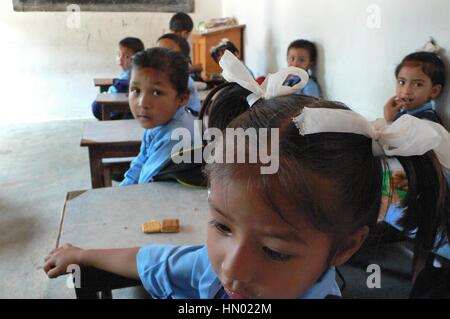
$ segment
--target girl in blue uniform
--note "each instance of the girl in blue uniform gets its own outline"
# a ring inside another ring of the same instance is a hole
[[[388,100],[384,108],[384,116],[387,121],[394,121],[404,114],[408,114],[420,118],[443,124],[435,110],[435,104],[434,100],[440,95],[445,85],[446,79],[446,72],[444,63],[437,53],[437,48],[434,42],[430,41],[427,45],[433,52],[423,51],[413,53],[406,56],[396,68],[395,73],[397,82],[396,87],[396,95]]]
[[[335,267],[344,264],[360,247],[367,237],[370,227],[377,221],[381,200],[384,150],[395,151],[388,147],[392,141],[384,133],[389,126],[374,125],[341,104],[305,96],[290,95],[296,88],[287,89],[283,86],[284,76],[275,74],[264,92],[252,78],[243,64],[226,52],[223,59],[231,59],[231,63],[222,65],[226,79],[241,84],[245,89],[234,83],[228,85],[216,94],[208,108],[208,127],[254,129],[259,133],[268,128],[278,130],[280,140],[272,139],[268,143],[278,147],[279,169],[275,174],[262,174],[261,168],[266,164],[259,160],[254,163],[212,162],[205,167],[209,181],[209,213],[206,245],[185,246],[153,245],[125,249],[87,250],[67,245],[52,251],[46,259],[44,269],[51,278],[64,274],[68,264],[91,266],[132,278],[139,278],[150,294],[157,298],[323,298],[341,295],[335,280]],[[410,157],[406,155],[400,158],[410,178],[409,190],[414,196],[408,196],[404,204],[407,208],[404,222],[407,229],[423,229],[423,235],[434,237],[438,231],[447,237],[449,214],[449,190],[444,180],[441,164],[450,167],[450,154],[441,154],[441,150],[450,148],[450,135],[440,127],[408,116],[443,136],[442,143],[429,145],[426,155]],[[417,139],[423,147],[423,140],[413,136],[409,136],[401,142],[412,144],[412,154],[416,153]],[[229,146],[218,141],[216,149]],[[405,125],[418,125],[414,121]]]

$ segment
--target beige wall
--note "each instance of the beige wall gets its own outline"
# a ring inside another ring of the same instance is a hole
[[[245,53],[246,62],[256,75],[262,75],[285,66],[286,48],[291,41],[298,38],[307,38],[317,43],[319,51],[318,76],[327,98],[344,102],[368,116],[372,118],[382,116],[382,108],[386,100],[395,94],[394,68],[404,56],[422,46],[430,35],[434,37],[442,47],[447,49],[446,59],[449,59],[450,45],[450,2],[446,0],[314,0],[282,0],[278,1],[266,0],[227,0],[223,2],[223,16],[235,15],[243,23],[247,25],[245,45]],[[445,115],[447,124],[450,124],[449,91],[450,75],[447,88],[438,102],[439,112]],[[373,11],[367,11],[370,4],[376,4],[380,11],[380,28],[368,28],[367,19],[373,16]]]
[[[157,38],[168,30],[168,23],[172,13],[118,13],[80,12],[80,28],[69,28],[66,23],[71,21],[69,12],[19,13],[12,11],[12,1],[0,1],[0,30],[2,43],[0,52],[1,70],[0,84],[2,97],[0,122],[17,122],[40,121],[91,117],[90,105],[97,92],[91,80],[95,77],[110,77],[120,75],[120,70],[116,65],[117,41],[126,36],[135,36],[141,38],[147,47],[153,46]],[[195,23],[212,18],[222,16],[221,0],[195,0],[195,12],[192,16]]]

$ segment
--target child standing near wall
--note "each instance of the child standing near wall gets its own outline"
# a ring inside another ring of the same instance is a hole
[[[169,28],[171,32],[182,37],[188,41],[189,44],[191,34],[194,28],[194,24],[192,18],[187,14],[183,12],[178,12],[172,16],[169,22]],[[202,64],[197,64],[195,65],[191,65],[190,72],[194,74],[200,74],[203,70]]]
[[[313,75],[313,69],[316,64],[317,60],[317,50],[316,45],[312,42],[307,40],[299,39],[301,40],[296,40],[291,43],[290,44],[287,51],[287,62],[288,66],[292,66],[300,68],[308,72],[310,76],[309,80],[305,87],[297,91],[296,94],[302,94],[304,95],[320,97],[321,93],[320,88],[317,81]],[[285,85],[292,86],[298,83],[300,79],[294,76],[289,78],[285,83]]]
[[[108,88],[108,93],[124,93],[128,91],[128,88],[130,76],[131,60],[132,56],[136,53],[144,50],[144,45],[140,39],[132,37],[123,38],[119,43],[117,59],[119,65],[123,71],[121,75],[117,78],[113,80],[113,85]],[[97,119],[101,120],[102,116],[101,105],[94,101],[92,105],[92,110],[93,114]],[[122,114],[112,114],[110,119],[122,119]]]
[[[177,128],[186,128],[193,134],[195,117],[187,111],[185,107],[189,99],[188,82],[188,64],[185,57],[181,53],[163,48],[153,48],[138,53],[133,56],[132,63],[129,96],[129,102],[132,113],[141,126],[146,129],[143,137],[139,154],[132,162],[129,170],[125,173],[125,177],[120,185],[127,185],[151,182],[166,164],[170,161],[172,150],[177,141],[171,139],[171,132]]]
[[[422,51],[413,53],[406,56],[396,68],[395,75],[397,80],[396,89],[396,95],[388,100],[384,108],[384,116],[387,121],[394,121],[403,115],[408,114],[417,117],[421,119],[425,119],[442,124],[442,122],[435,110],[434,101],[441,93],[446,81],[446,72],[444,63],[437,53],[436,47],[433,41],[430,46],[431,52]]]
[[[190,48],[188,42],[184,38],[173,33],[168,33],[160,37],[157,41],[157,46],[160,47],[171,49],[175,51],[180,52],[186,57],[187,61],[189,61],[190,52]],[[195,82],[190,75],[188,81],[188,87],[190,94],[189,101],[185,108],[191,111],[193,115],[198,116],[201,106],[200,96],[197,89],[195,85]]]
[[[229,114],[237,106],[239,115],[229,124],[228,128],[260,129],[279,129],[279,170],[274,174],[261,174],[262,162],[251,163],[219,162],[208,164],[206,170],[209,180],[209,203],[210,209],[206,245],[187,246],[153,245],[124,249],[90,250],[66,245],[52,251],[46,259],[44,269],[51,278],[64,274],[69,264],[92,266],[127,277],[140,279],[149,293],[158,298],[323,298],[341,295],[335,280],[335,267],[343,264],[357,251],[368,235],[369,227],[377,221],[381,198],[383,156],[373,144],[378,143],[369,122],[343,105],[305,96],[293,95],[282,87],[284,77],[272,82],[265,92],[260,92],[256,83],[252,92],[231,86],[219,94],[217,100],[231,102],[222,108]],[[402,161],[409,164],[411,178],[410,191],[421,196],[412,196],[407,199],[407,216],[421,217],[412,220],[410,227],[421,227],[422,222],[431,223],[434,230],[448,236],[449,190],[442,178],[442,169],[430,145],[428,153],[422,156],[402,156]],[[449,133],[427,123],[418,123],[437,130],[448,138]],[[237,75],[233,80],[248,88],[248,82]],[[414,136],[403,143],[421,143],[419,136]],[[420,163],[427,163],[426,178],[421,174]],[[450,143],[447,138],[438,148],[450,148]],[[242,99],[236,105],[236,96],[224,96],[230,94],[241,94]],[[241,112],[247,97],[250,108]],[[444,156],[438,160],[448,164],[450,157]],[[229,147],[218,142],[217,148]],[[436,192],[426,191],[431,186]],[[230,68],[228,75],[234,76]]]

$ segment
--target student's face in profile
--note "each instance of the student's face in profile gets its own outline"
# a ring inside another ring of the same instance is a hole
[[[407,110],[413,110],[418,108],[431,99],[435,98],[440,94],[442,87],[441,85],[437,85],[433,86],[431,79],[423,72],[420,66],[406,65],[401,68],[397,77],[396,92],[397,97],[405,101]]]
[[[172,40],[167,38],[162,38],[164,39],[159,40],[157,44],[158,48],[159,47],[170,49],[177,52],[180,52],[181,50],[177,43]]]
[[[307,49],[301,48],[292,48],[288,51],[287,60],[288,66],[292,66],[300,68],[306,70],[308,70],[312,65],[313,64],[311,60],[309,51]]]
[[[188,100],[188,96],[179,96],[175,88],[169,80],[165,73],[151,68],[133,68],[131,74],[130,83],[129,100],[130,108],[134,116],[143,128],[151,128],[168,123],[173,117],[180,106],[187,104]]]
[[[259,197],[258,193],[255,189],[249,188],[246,180],[216,180],[211,180],[209,200],[210,209],[207,242],[209,258],[215,271],[228,294],[232,298],[297,298],[302,296],[321,276],[328,267],[327,261],[331,248],[331,241],[329,236],[312,228],[299,218],[299,214],[283,212],[283,216],[289,223],[285,221]]]
[[[131,66],[131,59],[134,53],[134,52],[132,49],[125,47],[119,45],[119,48],[117,58],[118,63],[120,67],[124,70],[126,70],[130,68]]]

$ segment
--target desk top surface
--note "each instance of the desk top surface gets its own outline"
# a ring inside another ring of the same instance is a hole
[[[214,28],[208,29],[202,32],[198,33],[192,33],[192,37],[199,38],[197,37],[207,36],[213,34],[221,33],[235,29],[244,29],[246,25],[233,25],[229,26],[221,26]]]
[[[87,146],[101,144],[133,144],[140,143],[144,133],[145,129],[141,127],[137,121],[133,119],[129,120],[102,121],[94,122],[85,122],[84,125],[81,140],[81,146]]]
[[[139,246],[149,243],[188,244],[199,244],[205,242],[208,210],[207,197],[207,190],[190,188],[177,183],[163,182],[138,185],[93,189],[85,191],[71,192],[67,194],[65,205],[61,219],[61,228],[58,233],[59,244],[69,243],[86,248],[114,248]],[[141,230],[142,224],[153,219],[173,219],[178,217],[181,227],[180,233],[160,234],[144,234]]]
[[[113,79],[111,78],[95,78],[94,81],[94,85],[97,86],[101,86],[112,85],[113,83]]]
[[[102,104],[123,104],[127,105],[129,104],[128,99],[128,93],[98,93],[96,98],[96,102]]]

